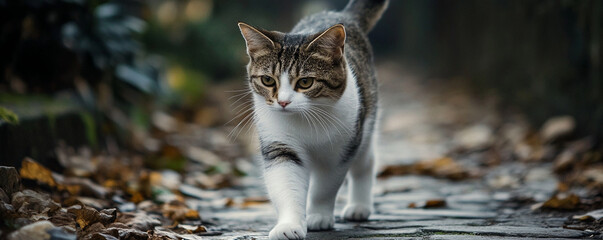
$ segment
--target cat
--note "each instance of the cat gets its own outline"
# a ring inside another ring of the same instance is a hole
[[[375,176],[374,172],[377,113],[377,82],[374,67],[372,50],[367,35],[387,8],[388,0],[351,0],[341,12],[327,11],[305,17],[288,33],[264,30],[239,21],[238,25],[245,41],[250,62],[247,66],[249,88],[252,93],[254,122],[259,136],[261,153],[263,157],[264,179],[268,194],[278,214],[278,222],[269,233],[269,239],[304,239],[308,230],[327,230],[333,228],[335,198],[344,179],[348,174],[349,192],[348,202],[343,211],[342,218],[348,221],[366,221],[371,213],[373,204],[371,190]]]

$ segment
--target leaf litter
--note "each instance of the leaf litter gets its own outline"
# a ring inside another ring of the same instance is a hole
[[[199,239],[203,236],[216,236],[222,234],[221,230],[205,224],[198,205],[188,203],[191,199],[184,190],[195,193],[215,190],[236,186],[240,182],[238,178],[247,175],[240,169],[249,169],[246,159],[247,153],[229,145],[238,144],[227,141],[208,141],[204,138],[210,135],[216,136],[223,134],[203,129],[191,130],[186,137],[183,133],[170,133],[183,124],[161,126],[170,131],[161,133],[159,143],[163,146],[145,154],[149,157],[128,153],[93,155],[89,149],[74,150],[62,145],[57,151],[61,172],[54,172],[34,159],[24,158],[20,170],[10,167],[0,167],[4,179],[0,182],[0,217],[5,220],[0,226],[0,238],[19,239]],[[246,198],[236,205],[240,207],[248,207],[269,202],[265,196]],[[206,194],[196,201],[217,201],[221,197]],[[221,208],[234,207],[222,203]]]

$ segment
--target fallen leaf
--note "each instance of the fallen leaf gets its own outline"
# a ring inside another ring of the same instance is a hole
[[[454,143],[458,144],[459,148],[465,150],[477,150],[482,149],[488,147],[492,143],[493,139],[492,127],[482,124],[472,126],[468,127],[456,133],[453,138]]]
[[[603,167],[595,167],[583,171],[578,177],[578,181],[585,185],[590,187],[594,189],[599,189],[603,188]]]
[[[60,209],[60,205],[52,200],[48,195],[36,192],[32,190],[27,189],[25,190],[14,194],[11,203],[15,207],[16,211],[27,216],[39,213],[51,213],[59,209]]]
[[[111,223],[114,222],[117,216],[117,211],[115,208],[109,209],[105,209],[99,212],[93,208],[81,205],[77,205],[69,208],[69,212],[76,214],[76,221],[82,230],[88,226],[95,223],[101,223],[104,227]]]
[[[228,207],[232,207],[236,205],[233,199],[231,198],[226,198],[224,205],[224,206]]]
[[[574,131],[575,127],[575,119],[571,116],[557,116],[559,117],[554,117],[547,120],[543,125],[541,129],[540,134],[544,142],[550,142],[570,134]]]
[[[573,216],[573,219],[584,221],[589,220],[596,220],[598,221],[603,220],[603,209],[599,209],[597,210],[591,211],[583,215],[577,215]]]
[[[188,208],[183,202],[179,201],[171,201],[171,202],[163,204],[162,207],[162,212],[164,216],[174,221],[180,222],[186,219],[199,219],[200,217],[198,212],[194,210]]]
[[[80,195],[90,196],[98,198],[103,199],[108,195],[108,191],[102,186],[95,183],[88,178],[70,177],[71,178],[66,178],[60,181],[59,189],[63,188],[70,192],[73,195]]]
[[[580,199],[577,195],[573,194],[566,195],[564,194],[559,194],[554,196],[545,202],[543,203],[542,208],[553,209],[568,210],[572,210],[578,208],[580,204]]]
[[[469,174],[464,168],[451,158],[447,157],[418,162],[415,166],[416,171],[422,174],[436,176],[442,176],[454,180],[459,180],[467,178]]]
[[[445,207],[446,205],[446,201],[442,199],[433,199],[431,200],[427,200],[425,204],[424,208],[438,208]]]
[[[378,177],[383,178],[393,176],[411,174],[414,172],[413,165],[388,165],[390,166],[386,166],[383,170],[382,169],[378,175]]]
[[[195,226],[191,225],[179,224],[178,223],[177,228],[181,228],[185,230],[190,234],[195,233],[207,232],[207,230],[204,226],[200,225]]]
[[[162,225],[158,218],[147,214],[148,213],[141,211],[137,212],[119,213],[116,222],[122,224],[123,224],[129,228],[131,228],[142,231],[147,231],[152,229],[156,226]]]
[[[560,182],[557,184],[557,188],[556,188],[558,192],[567,192],[569,190],[569,186],[566,184],[562,182]]]
[[[64,146],[59,146],[55,151],[59,162],[66,170],[66,174],[72,176],[84,177],[88,177],[95,173],[97,169],[98,163],[98,159],[92,157],[92,150],[87,147],[82,147],[76,152],[73,148],[69,148]]]
[[[443,199],[431,199],[429,200],[417,203],[413,202],[408,205],[407,207],[410,208],[426,208],[424,209],[433,208],[438,208],[445,207],[446,205],[446,201]]]
[[[555,158],[553,165],[553,168],[555,172],[559,173],[568,170],[573,164],[577,159],[576,157],[576,153],[572,150],[565,150]]]
[[[410,165],[395,165],[387,166],[379,173],[378,177],[387,177],[397,175],[414,174],[427,175],[437,177],[447,178],[453,180],[461,180],[471,177],[471,173],[451,158],[447,157],[442,158],[438,158],[420,161]]]
[[[232,186],[232,182],[230,178],[230,177],[225,174],[214,174],[210,175],[202,173],[196,173],[193,179],[196,184],[200,186],[204,189],[219,189],[228,187]]]
[[[22,178],[33,180],[37,181],[37,182],[45,184],[51,187],[56,187],[57,185],[55,180],[52,175],[53,175],[51,171],[30,158],[25,158],[22,162],[22,167],[20,170],[20,174]]]
[[[152,115],[151,119],[154,126],[158,128],[160,130],[166,132],[175,132],[180,124],[178,120],[165,112],[157,111],[152,114]]]
[[[258,205],[262,205],[270,202],[270,201],[267,197],[261,196],[263,197],[248,197],[244,199],[242,205],[241,203],[241,207],[245,208]]]

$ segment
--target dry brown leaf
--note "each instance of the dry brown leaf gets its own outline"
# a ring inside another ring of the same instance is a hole
[[[155,216],[149,215],[146,212],[141,211],[135,212],[119,213],[117,218],[116,223],[122,224],[126,226],[131,229],[134,229],[142,231],[147,231],[152,229],[156,226],[162,225],[161,223]],[[111,225],[116,225],[115,223]]]
[[[193,229],[193,233],[207,232],[207,230],[204,226],[200,225],[194,230]]]
[[[603,220],[603,209],[599,209],[597,210],[591,211],[583,215],[577,215],[573,216],[573,219],[584,221],[595,220]]]
[[[400,165],[388,166],[377,176],[382,177],[387,177],[395,175],[413,174],[430,175],[430,176],[447,178],[453,180],[460,180],[465,179],[471,176],[468,170],[467,170],[451,158],[447,157],[440,158],[420,161],[415,163],[411,165]]]
[[[577,160],[575,151],[570,150],[565,150],[555,158],[553,166],[555,172],[560,173],[567,170],[572,167],[573,163]]]
[[[583,171],[578,178],[578,181],[582,183],[582,184],[590,187],[594,189],[602,189],[603,187],[603,167],[590,167],[592,168]]]
[[[133,194],[132,192],[132,195],[130,199],[131,202],[135,203],[139,203],[145,200],[145,197],[144,199],[143,195],[138,192],[134,192]]]
[[[248,197],[244,199],[242,205],[241,203],[241,207],[245,208],[248,207],[265,204],[270,202],[270,200],[266,197],[260,196],[262,197]]]
[[[199,214],[196,210],[188,209],[185,214],[184,217],[186,219],[198,219],[200,218]]]
[[[410,208],[438,208],[445,207],[446,205],[446,201],[443,199],[432,199],[418,203],[413,202],[408,205],[407,207]]]
[[[431,200],[427,200],[425,204],[424,208],[436,208],[445,207],[446,205],[446,201],[443,199],[433,199]]]
[[[105,209],[100,212],[93,208],[82,205],[77,205],[69,208],[68,211],[76,215],[76,221],[78,225],[79,225],[81,229],[85,229],[90,225],[97,223],[101,223],[104,227],[111,223],[114,222],[117,217],[117,211],[115,208],[109,209]]]
[[[11,203],[16,211],[17,212],[24,215],[32,215],[40,213],[51,213],[60,209],[62,207],[50,198],[47,194],[37,192],[32,190],[27,189],[20,192],[13,194]]]
[[[543,203],[542,208],[554,209],[567,210],[572,210],[578,208],[580,204],[580,199],[577,195],[573,194],[569,194],[571,195],[560,196],[556,195],[551,198],[545,202]]]
[[[412,174],[413,172],[413,165],[389,165],[391,166],[386,166],[377,176],[383,178],[392,176],[401,175]]]
[[[545,142],[549,142],[570,134],[574,131],[576,124],[574,118],[571,116],[558,116],[549,119],[544,123],[540,132],[541,137]]]
[[[162,212],[164,216],[174,221],[180,222],[186,219],[200,219],[200,216],[198,212],[192,209],[189,209],[183,202],[179,201],[171,201],[171,202],[163,204],[162,207]]]
[[[25,158],[22,162],[22,168],[20,169],[20,173],[21,177],[27,179],[34,180],[47,185],[51,187],[55,187],[58,185],[52,175],[52,172],[48,169],[30,158]]]
[[[232,207],[235,206],[235,202],[234,201],[232,198],[226,198],[226,200],[224,204],[224,206],[228,207]]]

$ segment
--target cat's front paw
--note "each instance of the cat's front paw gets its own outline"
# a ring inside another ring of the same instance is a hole
[[[327,230],[332,229],[334,224],[334,218],[332,215],[314,214],[309,214],[307,218],[307,226],[308,230],[312,231],[316,231]]]
[[[269,238],[270,240],[283,239],[304,239],[306,235],[307,231],[307,229],[300,224],[286,223],[279,223],[271,230],[269,234]]]
[[[348,204],[344,209],[341,217],[348,221],[366,221],[371,213],[371,209],[370,206],[363,204]]]

